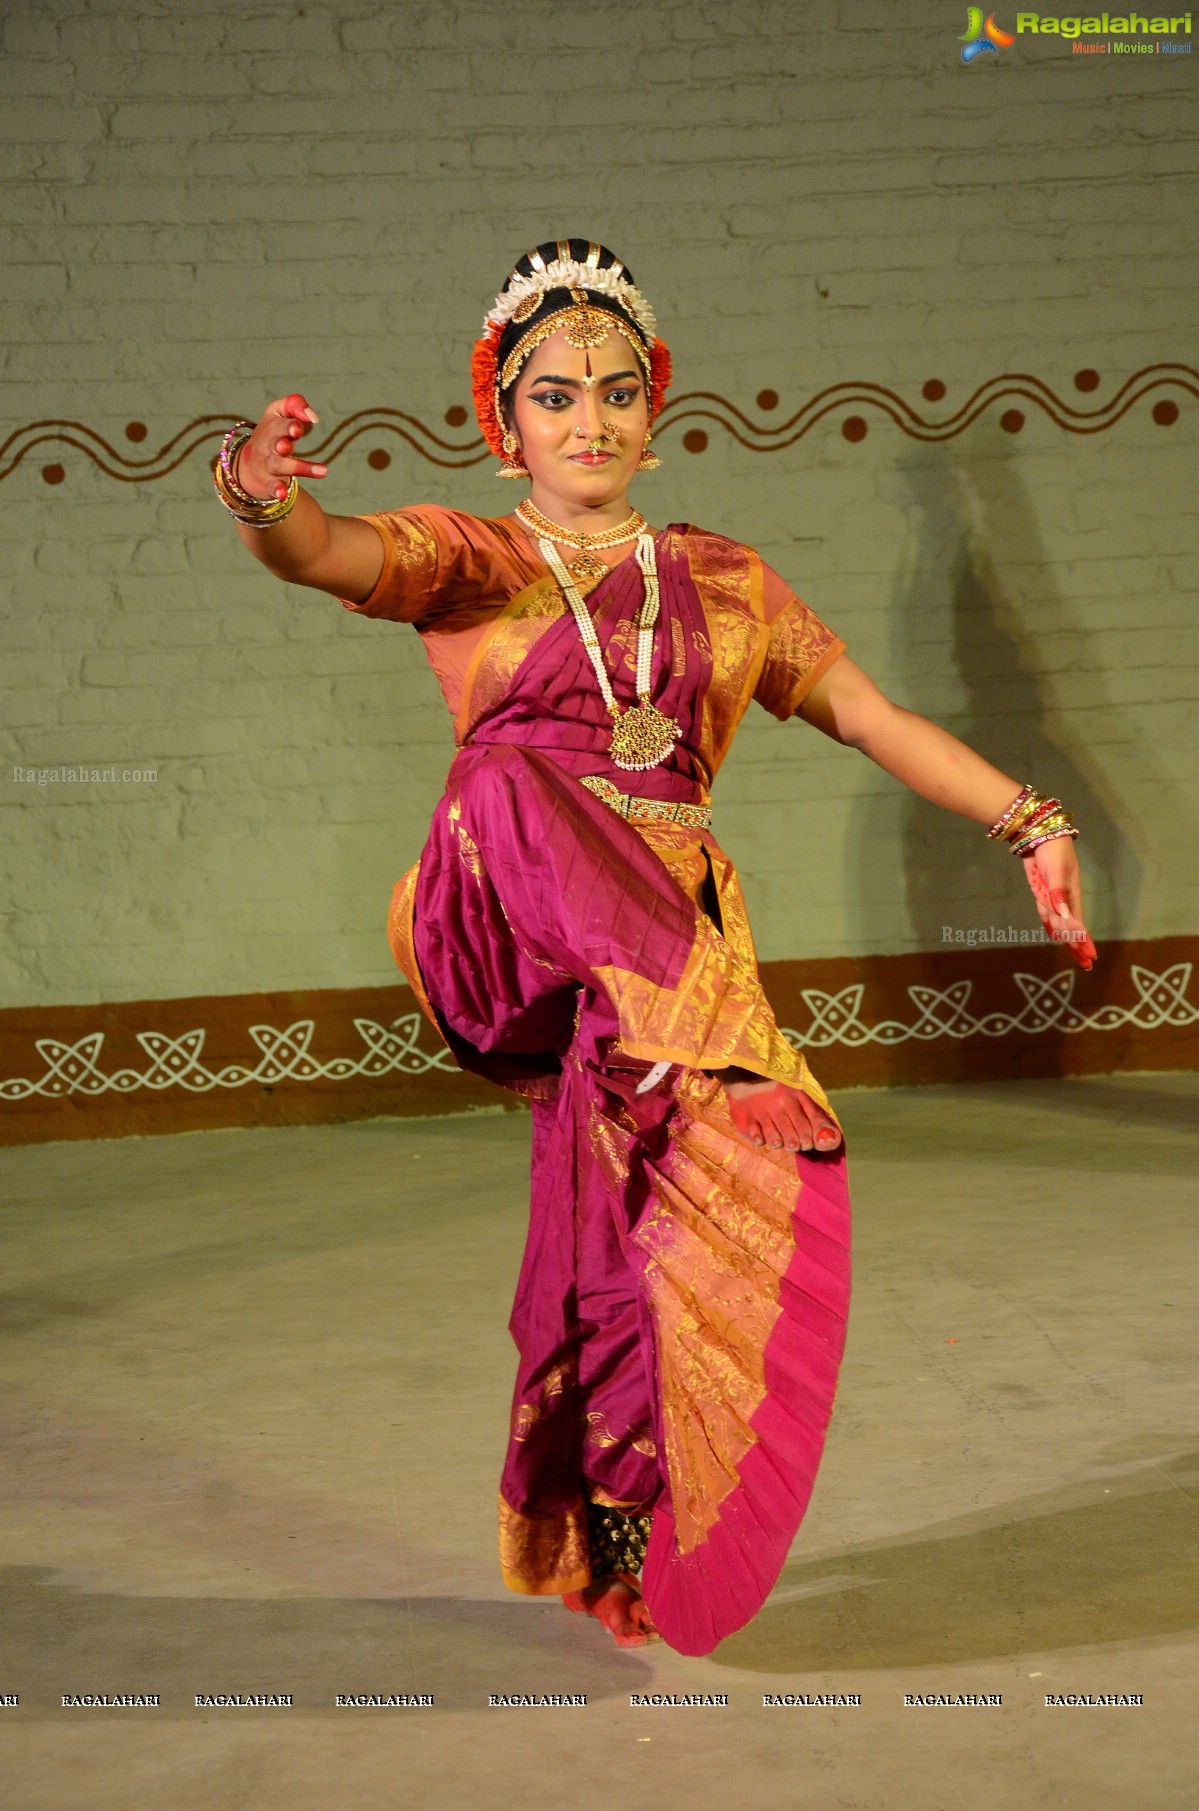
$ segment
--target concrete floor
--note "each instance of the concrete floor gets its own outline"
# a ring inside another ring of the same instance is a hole
[[[552,1811],[734,1811],[1192,1811],[1199,1803],[1194,1578],[1199,1421],[1193,1374],[1199,1075],[1162,1075],[842,1094],[848,1136],[855,1201],[855,1299],[838,1403],[812,1506],[776,1593],[760,1617],[705,1661],[661,1649],[620,1654],[593,1623],[503,1590],[495,1562],[494,1505],[514,1362],[505,1322],[523,1234],[528,1119],[497,1115],[21,1148],[0,1153],[7,1273],[3,1295],[3,1631],[0,1692],[20,1692],[20,1708],[0,1710],[4,1811]],[[335,1692],[435,1691],[434,1710],[336,1710]],[[728,1692],[728,1709],[632,1709],[627,1694],[642,1690]],[[586,1710],[488,1709],[491,1691],[587,1692]],[[160,1692],[159,1710],[63,1710],[62,1692]],[[195,1710],[195,1692],[292,1692],[291,1710]],[[763,1692],[860,1692],[860,1709],[763,1709]],[[1046,1692],[1143,1693],[1142,1708],[1045,1708]],[[1002,1692],[1002,1708],[904,1707],[903,1693]]]

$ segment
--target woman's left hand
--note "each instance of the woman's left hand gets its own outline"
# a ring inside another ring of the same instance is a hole
[[[1041,844],[1022,860],[1041,920],[1051,939],[1066,944],[1082,968],[1090,969],[1097,957],[1096,947],[1083,923],[1080,875],[1074,841],[1071,837],[1060,837]]]

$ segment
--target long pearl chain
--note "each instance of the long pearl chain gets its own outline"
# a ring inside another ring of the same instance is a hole
[[[605,664],[595,624],[571,574],[551,541],[539,539],[539,550],[556,579],[573,614],[592,665],[606,707],[613,721],[611,748],[614,765],[626,770],[641,771],[660,764],[669,754],[679,734],[679,723],[658,710],[651,700],[653,633],[660,610],[660,592],[653,535],[645,531],[638,535],[634,554],[643,577],[644,597],[638,614],[635,677],[638,704],[622,711],[617,702]]]

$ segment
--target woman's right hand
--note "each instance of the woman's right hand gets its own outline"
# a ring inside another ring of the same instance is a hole
[[[296,442],[320,419],[301,394],[293,393],[268,404],[256,425],[254,433],[241,447],[237,459],[235,476],[242,489],[255,499],[284,498],[291,477],[321,479],[327,475],[327,467],[296,456]]]

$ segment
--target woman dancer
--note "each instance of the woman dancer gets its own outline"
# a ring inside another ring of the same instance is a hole
[[[327,515],[297,481],[327,475],[296,446],[318,416],[298,393],[228,435],[215,479],[248,549],[280,578],[331,592],[353,611],[415,625],[455,719],[457,749],[421,860],[395,887],[388,926],[396,959],[459,1064],[526,1095],[533,1114],[531,1222],[510,1325],[520,1356],[499,1504],[500,1562],[508,1586],[596,1616],[622,1646],[661,1635],[679,1651],[701,1655],[756,1614],[778,1575],[811,1493],[834,1396],[849,1300],[849,1224],[844,1149],[838,1120],[803,1058],[781,1034],[762,991],[738,876],[710,830],[709,789],[751,697],[782,720],[798,714],[933,801],[979,822],[1021,857],[1043,924],[1090,966],[1070,817],[1060,804],[1007,777],[944,730],[890,702],[845,653],[844,644],[749,547],[683,523],[654,532],[628,501],[633,475],[657,465],[650,438],[671,371],[651,310],[626,268],[594,241],[550,241],[520,258],[489,313],[473,359],[475,408],[502,475],[531,481],[513,514],[490,520],[431,505],[348,518]]]

